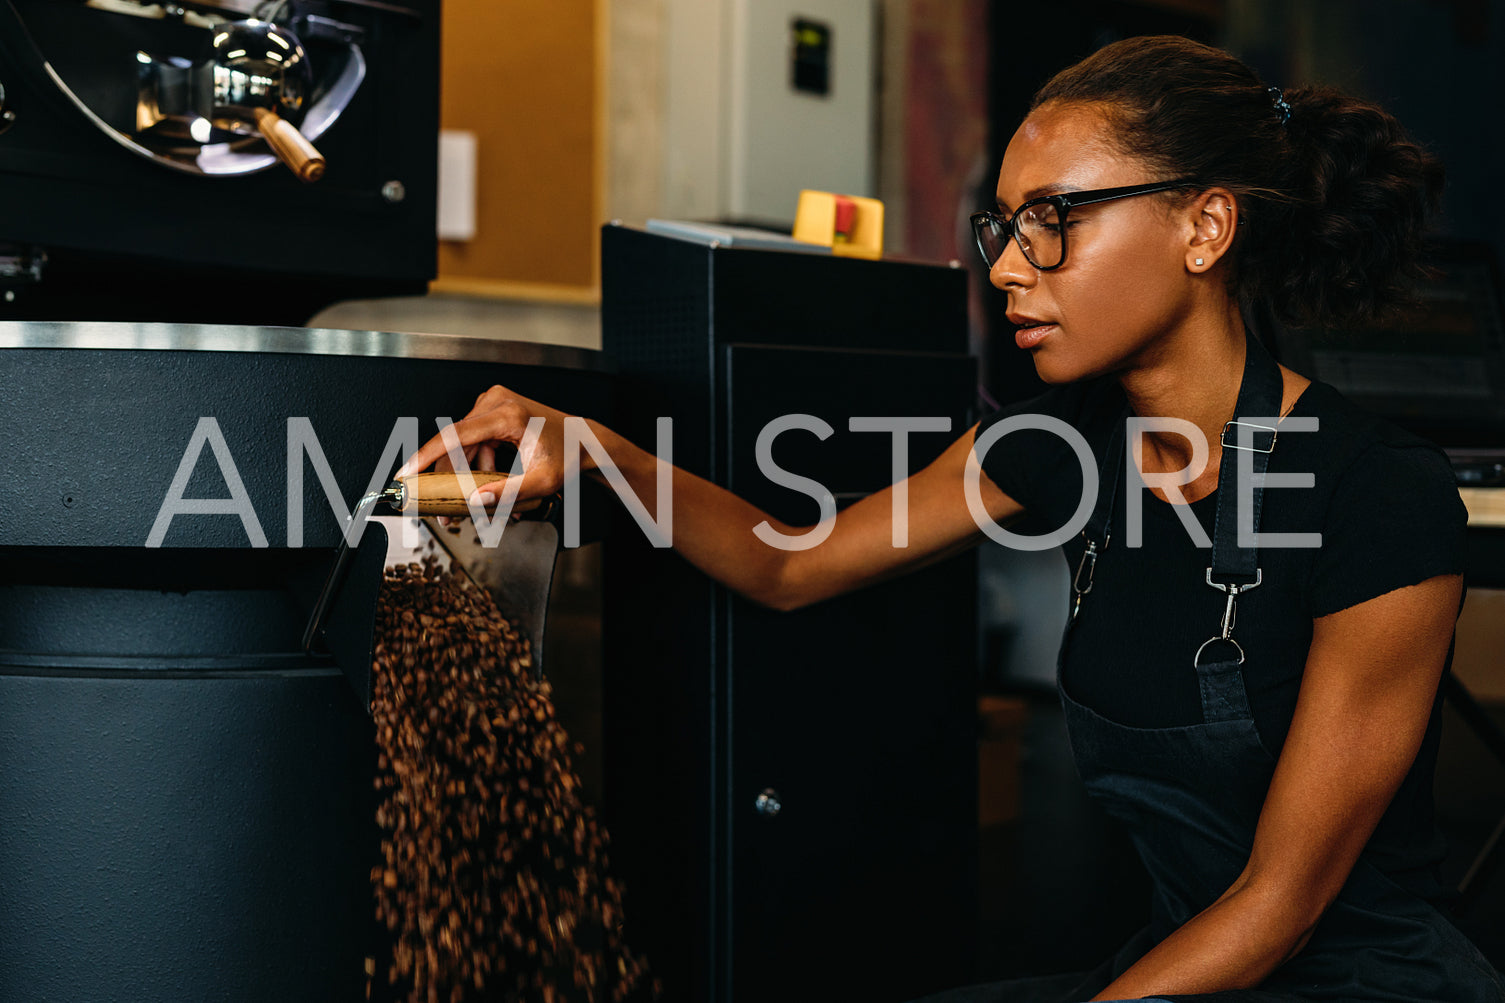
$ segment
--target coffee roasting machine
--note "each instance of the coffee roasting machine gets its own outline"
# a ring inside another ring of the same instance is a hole
[[[0,324],[1,414],[9,430],[0,521],[0,1000],[348,1001],[363,1000],[367,956],[386,972],[369,881],[378,848],[374,790],[376,748],[367,706],[375,599],[388,544],[381,524],[368,524],[328,623],[329,654],[305,654],[301,638],[340,539],[342,520],[324,498],[311,450],[287,451],[295,421],[313,431],[347,513],[373,477],[390,475],[378,465],[397,419],[416,415],[431,435],[435,417],[464,414],[482,383],[513,385],[582,414],[608,420],[613,384],[599,354],[564,348],[473,339],[298,329],[32,322]],[[162,524],[160,514],[187,459],[182,498],[211,500]],[[304,476],[308,491],[291,490],[292,476]],[[300,514],[302,539],[288,539]]]
[[[424,292],[435,271],[439,0],[0,0],[0,320],[49,319],[300,325],[328,304],[345,299]]]
[[[382,955],[368,875],[376,859],[369,665],[374,604],[386,547],[382,525],[369,524],[326,625],[329,652],[306,653],[301,637],[339,542],[341,525],[316,476],[323,461],[347,513],[377,471],[395,421],[413,415],[431,435],[435,418],[463,415],[484,383],[505,381],[601,415],[610,390],[597,354],[478,340],[248,325],[297,325],[340,299],[422,292],[434,274],[439,15],[438,0],[0,0],[0,381],[7,434],[0,545],[0,1000],[357,1000],[364,997],[365,957]],[[156,522],[194,441],[199,451],[177,493],[203,508]],[[288,451],[295,419],[316,439],[320,457]],[[304,509],[302,539],[291,540],[294,508]],[[292,463],[310,490],[292,491]]]

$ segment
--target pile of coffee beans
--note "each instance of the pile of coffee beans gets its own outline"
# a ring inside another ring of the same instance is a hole
[[[582,797],[570,753],[579,754],[555,718],[548,682],[535,677],[528,641],[499,612],[488,592],[431,559],[387,570],[378,610],[372,707],[379,749],[378,820],[383,832],[382,861],[373,870],[377,917],[389,932],[392,955],[377,995],[428,1003],[486,1000],[604,1003],[658,997],[645,965],[622,941],[622,889],[607,873],[607,835]],[[378,977],[376,958],[368,962],[368,997]]]

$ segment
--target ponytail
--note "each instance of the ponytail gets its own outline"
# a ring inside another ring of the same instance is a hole
[[[1409,137],[1400,123],[1383,109],[1328,87],[1294,89],[1288,97],[1292,110],[1286,129],[1286,146],[1290,153],[1289,189],[1293,195],[1286,212],[1291,238],[1287,242],[1274,233],[1253,234],[1245,264],[1253,281],[1248,292],[1301,308],[1285,312],[1288,322],[1339,325],[1370,319],[1408,298],[1422,271],[1417,263],[1429,210],[1435,210],[1444,179],[1442,163]]]

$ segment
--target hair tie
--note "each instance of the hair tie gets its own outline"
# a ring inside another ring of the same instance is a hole
[[[1273,107],[1279,116],[1281,124],[1285,125],[1291,117],[1291,106],[1286,100],[1280,87],[1274,86],[1267,87],[1267,92],[1271,99]]]

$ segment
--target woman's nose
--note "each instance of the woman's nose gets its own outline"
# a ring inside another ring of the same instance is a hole
[[[1001,290],[1032,286],[1040,273],[1026,258],[1015,239],[1010,238],[1005,244],[1002,252],[991,268],[989,274],[990,284]]]

